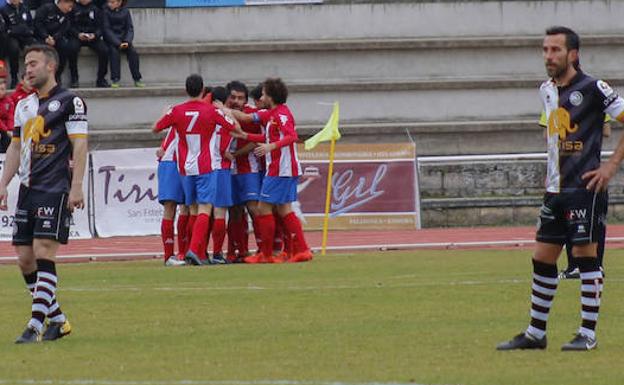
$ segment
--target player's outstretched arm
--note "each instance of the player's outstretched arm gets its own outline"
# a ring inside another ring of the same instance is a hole
[[[71,186],[69,196],[68,205],[71,211],[75,208],[84,209],[84,202],[83,183],[86,166],[88,147],[87,136],[82,136],[70,137],[73,148],[73,153],[72,157],[73,163],[73,168]]]
[[[12,141],[7,149],[5,159],[2,175],[0,182],[0,210],[7,210],[7,204],[8,194],[7,187],[19,168],[20,160],[20,148],[21,146],[19,137],[13,137]]]

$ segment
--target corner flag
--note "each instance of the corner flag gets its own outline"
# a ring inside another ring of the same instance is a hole
[[[305,141],[305,150],[309,150],[312,149],[321,142],[334,140],[335,141],[341,138],[341,135],[339,131],[339,103],[335,102],[333,106],[333,110],[331,115],[328,121],[323,129],[313,136]]]

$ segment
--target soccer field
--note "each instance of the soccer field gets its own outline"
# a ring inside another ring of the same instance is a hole
[[[27,346],[15,346],[12,341],[20,334],[30,314],[29,299],[16,266],[0,266],[0,384],[233,384],[323,385],[380,384],[624,384],[624,305],[624,250],[607,251],[605,289],[598,330],[598,350],[589,352],[560,352],[560,345],[570,340],[580,321],[579,281],[562,281],[549,321],[549,348],[542,352],[496,352],[495,345],[523,330],[529,321],[530,251],[446,251],[388,252],[317,257],[312,263],[304,264],[164,268],[159,261],[76,264],[60,264],[60,301],[73,326],[73,334],[60,341]]]

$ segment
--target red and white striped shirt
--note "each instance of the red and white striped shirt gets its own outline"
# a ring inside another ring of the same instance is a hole
[[[167,134],[163,140],[161,144],[161,148],[164,152],[163,156],[158,159],[158,161],[177,161],[176,151],[178,144],[178,137],[177,133],[173,128],[169,128]]]
[[[155,130],[159,131],[171,126],[178,133],[178,144],[177,148],[178,166],[181,175],[197,175],[206,174],[219,169],[230,169],[231,162],[222,155],[228,147],[231,140],[229,132],[234,129],[234,122],[221,111],[199,100],[191,100],[174,107],[157,122]]]
[[[298,136],[296,131],[294,119],[289,109],[285,104],[281,104],[270,110],[260,110],[253,114],[255,122],[260,122],[264,127],[266,143],[273,143],[278,142],[278,148],[266,154],[266,162],[267,176],[291,177],[295,177],[302,174],[301,168],[296,149],[296,143]]]
[[[238,156],[232,164],[232,175],[240,174],[257,173],[264,169],[264,164],[265,160],[264,157],[258,158],[252,150],[246,154]],[[242,123],[241,127],[245,132],[253,134],[258,134],[262,133],[262,126],[258,123],[247,123],[249,124]],[[240,138],[235,140],[235,150],[240,150],[251,142]],[[243,112],[248,114],[252,114],[258,111],[258,109],[249,105],[245,105]]]

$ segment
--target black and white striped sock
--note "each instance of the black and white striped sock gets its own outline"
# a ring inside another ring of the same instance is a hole
[[[557,266],[533,260],[533,277],[531,301],[532,304],[530,313],[531,319],[530,324],[526,331],[526,333],[538,339],[542,339],[546,333],[546,327],[549,313],[556,291],[558,283],[558,275]]]
[[[47,315],[50,321],[60,323],[65,322],[66,318],[59,305],[55,297],[52,302]],[[37,280],[37,272],[35,271],[31,273],[23,275],[28,290],[29,290],[31,297],[34,296],[34,293]]]
[[[57,280],[55,265],[53,261],[42,259],[37,259],[37,279],[34,290],[32,304],[32,318],[27,325],[41,333],[45,318],[48,314],[56,296]]]
[[[596,339],[595,330],[598,318],[600,304],[603,286],[603,275],[600,269],[597,258],[593,257],[577,257],[576,260],[580,270],[581,288],[581,298],[582,312],[581,310],[582,323],[578,332],[592,339]]]

